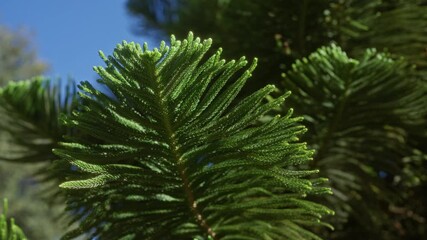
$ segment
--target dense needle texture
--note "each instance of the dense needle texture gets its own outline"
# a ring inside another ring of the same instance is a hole
[[[211,56],[205,56],[211,45],[211,40],[201,41],[190,33],[187,39],[178,42],[172,35],[170,48],[163,41],[158,49],[149,50],[147,45],[123,42],[117,46],[112,56],[101,55],[107,66],[94,68],[100,77],[99,82],[107,88],[109,93],[100,92],[87,82],[80,84],[82,105],[70,117],[63,119],[66,125],[93,139],[74,137],[53,151],[63,159],[67,160],[74,166],[70,171],[80,171],[60,186],[73,198],[68,207],[76,212],[75,219],[81,221],[80,227],[65,235],[64,239],[72,238],[84,233],[103,239],[217,239],[229,240],[320,239],[311,231],[313,226],[328,225],[320,221],[321,216],[333,212],[325,207],[305,199],[307,195],[330,193],[330,189],[321,185],[327,180],[312,177],[318,170],[298,170],[295,166],[311,160],[313,152],[306,149],[306,144],[299,142],[297,137],[307,130],[299,124],[301,118],[292,117],[292,109],[283,116],[276,116],[263,123],[258,120],[268,112],[282,104],[289,93],[267,102],[265,98],[276,89],[270,84],[240,101],[236,97],[255,67],[256,62],[247,67],[247,61],[243,57],[238,60],[227,61],[220,59],[221,49]]]
[[[411,160],[404,157],[412,156],[414,150],[407,132],[412,129],[424,129],[424,117],[427,113],[427,94],[425,85],[419,78],[411,65],[403,59],[396,59],[385,53],[380,53],[373,49],[368,49],[360,59],[351,59],[336,44],[318,49],[308,57],[296,62],[292,70],[285,73],[284,87],[294,92],[287,102],[295,108],[297,113],[303,115],[310,132],[303,136],[310,147],[316,150],[313,161],[309,163],[311,167],[320,169],[321,174],[330,179],[334,194],[327,198],[337,214],[335,220],[345,222],[349,220],[357,222],[357,226],[354,222],[347,227],[356,232],[363,232],[355,229],[359,226],[379,236],[372,236],[372,239],[383,238],[390,239],[395,236],[385,235],[386,229],[393,225],[391,206],[407,201],[403,199],[401,182],[415,173],[416,169],[411,169]]]

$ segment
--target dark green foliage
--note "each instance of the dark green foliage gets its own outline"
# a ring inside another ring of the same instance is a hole
[[[63,135],[69,132],[65,127],[59,125],[58,117],[62,114],[68,114],[73,107],[73,103],[75,100],[75,91],[73,86],[69,85],[65,87],[64,95],[60,93],[62,86],[56,83],[52,84],[50,80],[39,78],[17,82],[11,82],[6,86],[0,90],[0,114],[2,117],[0,120],[0,130],[9,132],[11,136],[13,143],[18,149],[5,149],[6,152],[0,153],[0,159],[5,160],[19,162],[36,162],[53,160],[57,158],[51,152]]]
[[[63,168],[70,168],[69,164],[65,161],[61,163],[51,151],[62,138],[62,135],[71,132],[59,124],[59,116],[70,112],[75,100],[76,92],[74,86],[70,84],[63,87],[57,82],[40,77],[18,82],[10,82],[0,90],[0,130],[3,134],[2,138],[5,142],[0,151],[0,160],[9,162],[0,162],[1,177],[6,181],[0,181],[1,193],[14,203],[12,207],[15,218],[23,223],[22,227],[29,238],[40,239],[48,237],[53,238],[57,237],[66,227],[61,228],[61,223],[58,219],[62,212],[64,206],[58,197],[59,191],[58,184],[64,180]],[[13,185],[10,181],[16,181]],[[27,165],[18,165],[23,163]]]
[[[413,161],[409,158],[403,158],[412,155],[414,150],[409,143],[407,130],[413,128],[423,129],[427,125],[423,119],[427,110],[427,90],[412,67],[403,59],[393,59],[387,54],[378,53],[374,50],[367,50],[362,58],[358,60],[349,58],[339,47],[332,45],[321,49],[293,65],[293,69],[285,75],[284,88],[294,92],[287,102],[305,117],[309,131],[305,139],[316,152],[310,166],[319,169],[322,175],[330,178],[334,195],[328,198],[329,204],[338,213],[335,219],[344,223],[348,220],[348,228],[352,234],[358,233],[364,239],[368,236],[372,238],[400,239],[394,220],[395,215],[389,210],[401,204],[410,208],[409,199],[405,199],[405,195],[401,193],[406,179],[413,176],[418,169],[411,168]],[[351,235],[345,235],[342,239],[355,238]],[[342,234],[338,230],[336,235]]]
[[[232,50],[228,52],[230,58],[242,55],[257,56],[260,60],[260,69],[248,85],[255,88],[264,81],[277,82],[280,72],[288,71],[293,62],[320,47],[335,42],[356,59],[363,59],[367,48],[375,48],[392,54],[396,59],[403,55],[410,64],[416,64],[416,71],[410,70],[409,79],[417,75],[426,81],[423,87],[420,83],[419,88],[426,88],[427,44],[427,0],[333,0],[305,1],[283,0],[266,1],[256,0],[252,1],[234,0],[201,1],[191,0],[128,0],[128,8],[133,15],[140,18],[141,23],[150,23],[144,27],[154,26],[171,33],[184,34],[190,29],[203,36],[213,37],[219,45]],[[393,171],[399,175],[387,174],[388,178],[395,179],[404,176],[398,184],[392,186],[395,190],[399,188],[406,189],[399,192],[399,197],[410,201],[404,200],[404,206],[399,205],[397,213],[393,210],[393,217],[380,211],[367,211],[373,216],[379,214],[374,224],[366,221],[365,226],[374,226],[385,225],[399,232],[395,237],[403,235],[408,238],[418,239],[426,236],[427,209],[421,203],[425,197],[425,187],[427,183],[424,179],[426,164],[424,158],[427,152],[427,115],[419,115],[415,121],[424,121],[424,125],[413,125],[405,123],[400,127],[387,127],[394,118],[380,117],[378,123],[383,120],[390,138],[394,137],[404,150],[387,146],[392,149],[392,153],[382,153],[382,147],[377,148],[377,155],[390,154],[394,156],[390,161],[393,165],[402,167]],[[368,234],[358,234],[357,229],[352,222],[346,225],[348,232],[345,238]],[[323,116],[324,106],[314,108],[310,105],[306,107],[313,116]],[[399,86],[408,81],[405,70],[399,74]],[[370,96],[365,100],[367,105],[374,104],[369,100],[382,100],[380,96]],[[307,127],[315,132],[324,127],[313,124]],[[369,115],[379,115],[375,106],[371,106]],[[412,219],[416,219],[412,225],[396,219]],[[352,124],[352,116],[343,114],[342,118]],[[365,72],[368,79],[380,73]],[[320,82],[316,86],[320,91],[324,88]],[[386,212],[390,212],[389,206],[381,206]],[[365,142],[361,136],[355,135],[358,141]],[[374,227],[372,233],[382,234]],[[419,179],[415,188],[414,181],[408,179]],[[413,153],[411,147],[422,151]],[[399,157],[398,165],[392,162]],[[371,198],[365,198],[364,202],[370,202]],[[362,155],[367,154],[361,147]],[[305,102],[300,102],[300,106],[304,106]],[[306,138],[311,138],[310,131]],[[388,220],[381,224],[381,219]],[[366,141],[368,146],[373,142]],[[384,76],[389,75],[382,70]],[[365,68],[367,71],[376,70]],[[314,81],[318,77],[312,76]],[[400,91],[396,85],[396,92]],[[418,170],[414,172],[415,165]],[[405,162],[405,167],[400,166]]]
[[[36,169],[41,169],[43,163],[37,164],[22,164],[11,162],[0,161],[0,196],[6,198],[12,203],[8,211],[13,214],[15,221],[19,223],[26,235],[30,239],[53,239],[57,233],[61,231],[57,224],[58,221],[49,214],[54,212],[52,206],[48,207],[46,203],[41,200],[39,194],[41,185],[34,185],[35,181],[32,175]],[[13,30],[0,25],[0,87],[4,87],[8,82],[21,80],[42,74],[46,69],[46,64],[39,59],[35,50],[34,46],[31,42],[31,33],[22,29],[18,30]],[[16,148],[11,140],[10,136],[5,130],[0,127],[0,157],[7,157],[6,154]],[[8,117],[8,114],[0,111],[0,122],[4,119]],[[0,104],[1,109],[3,104]]]
[[[43,176],[48,175],[47,170],[49,161],[44,161],[39,163],[23,164],[19,161],[13,161],[26,155],[30,155],[39,149],[30,149],[31,153],[27,152],[23,152],[23,146],[18,146],[15,140],[24,138],[26,137],[17,135],[21,133],[29,135],[23,128],[9,135],[8,129],[19,128],[15,123],[22,124],[24,120],[19,120],[21,116],[15,119],[10,119],[17,116],[16,114],[10,114],[4,107],[10,107],[10,102],[6,101],[2,95],[0,102],[0,158],[4,160],[5,157],[11,161],[0,161],[0,196],[6,198],[12,203],[9,208],[9,213],[13,213],[14,220],[19,223],[27,238],[36,240],[41,239],[51,240],[57,238],[64,232],[64,228],[61,228],[61,222],[57,218],[63,210],[63,206],[59,204],[53,205],[44,200],[40,193],[58,192],[57,182],[55,186],[50,186],[43,184],[39,184],[39,178],[34,176],[34,173],[39,170],[43,172]],[[31,33],[22,29],[18,30],[13,30],[0,26],[0,87],[5,87],[8,82],[21,80],[42,74],[46,69],[47,65],[38,58],[34,47],[31,43]],[[25,94],[19,94],[10,97],[26,97],[13,100],[15,102],[25,102],[27,98],[33,98]],[[52,157],[51,149],[45,149]],[[27,119],[25,121],[40,121],[37,119],[31,120]],[[21,84],[22,87],[26,89],[25,84]],[[34,147],[42,146],[34,144]],[[31,105],[31,100],[27,102]],[[13,112],[18,111],[14,108]],[[28,128],[30,125],[24,125]],[[38,91],[45,91],[41,89]],[[29,94],[27,90],[24,91]]]
[[[52,149],[55,147],[65,134],[71,135],[71,130],[59,125],[59,116],[69,114],[74,107],[76,100],[76,92],[75,88],[71,83],[67,85],[62,89],[60,84],[40,77],[29,80],[17,82],[11,82],[0,90],[0,130],[9,134],[6,139],[8,142],[7,148],[3,148],[0,154],[0,160],[9,161],[15,163],[34,163],[33,168],[31,172],[42,178],[37,180],[30,176],[26,176],[28,181],[37,182],[40,180],[47,182],[54,179],[52,183],[56,184],[64,179],[63,170],[70,167],[66,162],[60,162],[56,156],[52,153]],[[45,185],[46,197],[53,197],[49,194],[57,195],[58,191],[57,186]],[[39,163],[51,163],[48,167],[44,164]]]
[[[341,46],[348,52],[355,56],[362,56],[366,48],[374,48],[405,56],[409,61],[425,71],[427,64],[426,56],[427,34],[425,26],[427,19],[427,1],[423,0],[274,0],[267,1],[257,0],[127,0],[127,6],[131,14],[137,17],[143,26],[141,33],[146,33],[148,28],[159,28],[167,32],[183,36],[190,30],[204,37],[212,37],[219,46],[229,49],[226,56],[233,58],[243,55],[260,58],[260,69],[248,84],[251,89],[257,89],[267,83],[277,83],[281,72],[288,69],[295,60],[306,56],[320,47],[334,42]]]
[[[228,62],[221,60],[221,53],[210,50],[211,40],[202,42],[191,35],[183,42],[172,39],[170,48],[164,44],[152,51],[133,43],[122,43],[109,58],[101,54],[108,66],[95,68],[109,94],[102,93],[86,82],[81,84],[81,105],[75,106],[75,90],[71,86],[61,98],[59,85],[40,79],[10,84],[0,91],[0,129],[9,132],[0,136],[0,159],[15,162],[50,164],[49,171],[40,171],[45,180],[53,179],[61,181],[73,219],[80,227],[66,234],[64,240],[86,233],[88,238],[96,236],[102,239],[317,239],[321,236],[334,239],[420,239],[426,236],[427,136],[427,96],[426,73],[426,39],[427,2],[423,0],[273,0],[269,1],[217,0],[128,0],[128,7],[134,15],[143,16],[151,24],[182,37],[191,29],[202,36],[216,38],[216,46],[224,46],[227,50],[225,57],[235,58],[239,56],[260,57],[261,70],[250,80],[255,63],[248,67],[245,58]],[[286,70],[284,89],[295,92],[287,101],[287,105],[296,108],[297,114],[305,117],[310,132],[300,125],[302,118],[292,117],[292,111],[281,106],[288,93],[274,99],[275,86],[268,86],[252,93],[261,86],[280,81],[279,74]],[[333,212],[315,201],[335,209],[337,215],[331,220],[338,229],[333,233],[325,231],[321,217]],[[322,176],[332,179],[333,195],[324,200],[321,195],[332,190],[323,186],[326,178],[314,178],[316,171],[320,168]],[[2,173],[12,165],[0,165],[0,187],[15,179],[13,174]],[[1,65],[7,70],[20,66],[20,58],[8,57]],[[300,61],[295,60],[332,41],[341,45],[353,58],[334,45],[322,48]],[[3,69],[0,73],[0,84],[27,70],[8,73]],[[12,46],[12,52],[0,52],[0,56],[10,55],[21,46],[19,40],[16,46],[6,37],[4,43]],[[270,116],[273,110],[284,109],[284,116]],[[392,54],[384,54],[364,49],[372,47]],[[0,232],[6,224],[6,217],[1,215]],[[298,140],[301,135],[315,154]],[[11,221],[6,229],[19,231]],[[15,219],[21,223],[20,213],[13,210]],[[38,63],[30,71],[44,68]],[[61,114],[65,125],[57,124]],[[29,238],[32,233],[22,225]],[[399,59],[398,55],[405,56],[408,61]],[[56,156],[50,151],[56,147]]]
[[[340,36],[344,36],[341,42],[346,48],[350,52],[357,55],[362,55],[366,48],[374,47],[382,51],[386,51],[403,56],[411,63],[417,65],[417,69],[423,73],[426,80],[427,78],[427,30],[426,26],[427,18],[427,1],[423,0],[390,0],[386,1],[382,0],[347,0],[345,6],[340,6],[346,9],[345,15],[340,18],[351,18],[353,21],[346,21],[354,24],[351,26],[347,23],[348,28],[352,29],[351,33],[346,32]],[[343,23],[346,20],[342,19]]]
[[[319,47],[330,42],[332,33],[326,28],[324,10],[328,8],[331,1],[287,0],[271,0],[267,1],[259,0],[162,0],[128,0],[128,8],[132,14],[139,17],[142,23],[147,23],[151,26],[158,27],[166,32],[175,34],[179,37],[183,37],[190,30],[203,37],[210,37],[215,39],[214,48],[221,46],[228,51],[224,53],[227,58],[236,58],[242,55],[259,58],[259,71],[255,72],[253,78],[244,89],[249,94],[268,83],[276,84],[280,81],[281,65],[290,66],[295,59],[305,56]],[[142,32],[147,32],[144,27]]]
[[[101,53],[107,66],[94,68],[102,78],[98,81],[110,90],[113,95],[107,95],[95,89],[87,82],[80,84],[82,104],[69,118],[64,119],[66,125],[92,137],[95,142],[76,137],[64,143],[54,151],[60,157],[70,162],[78,173],[61,185],[73,200],[69,202],[69,209],[77,211],[76,219],[81,221],[80,227],[63,237],[68,239],[86,232],[104,239],[275,239],[321,239],[311,232],[312,226],[328,225],[320,221],[321,215],[333,213],[323,206],[307,200],[305,196],[329,193],[330,189],[322,186],[326,179],[311,177],[317,170],[298,170],[293,167],[311,161],[312,153],[297,139],[306,129],[298,123],[302,119],[293,117],[291,109],[283,116],[276,116],[264,123],[257,121],[266,113],[282,104],[288,93],[269,102],[264,100],[276,87],[269,85],[240,101],[234,100],[255,67],[255,62],[248,69],[245,57],[235,61],[221,60],[221,50],[209,57],[205,55],[211,45],[211,40],[201,41],[190,34],[186,40],[178,41],[172,36],[170,48],[163,42],[159,49],[149,50],[134,43],[124,43],[117,46],[112,56],[106,57]]]
[[[8,206],[7,201],[5,198],[3,201],[3,209],[0,215],[0,239],[3,240],[25,240],[27,239],[21,229],[15,223],[13,218],[12,218],[8,220],[7,217],[7,212]]]

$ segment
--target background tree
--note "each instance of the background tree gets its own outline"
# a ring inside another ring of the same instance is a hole
[[[407,130],[414,128],[425,129],[426,124],[423,118],[427,111],[427,90],[424,83],[411,65],[402,59],[393,59],[389,55],[370,49],[359,59],[351,59],[338,46],[322,47],[314,53],[293,65],[293,69],[286,73],[283,85],[293,92],[290,102],[298,114],[303,115],[310,130],[305,139],[316,152],[314,160],[310,166],[319,169],[322,174],[330,179],[334,195],[328,198],[329,205],[333,206],[337,214],[332,220],[336,228],[332,235],[333,239],[406,239],[417,238],[426,231],[416,231],[417,228],[403,228],[403,224],[423,225],[425,221],[421,215],[424,209],[416,208],[419,197],[415,201],[406,194],[412,188],[407,184],[414,178],[423,179],[427,172],[425,166],[419,166],[420,160],[413,157],[420,151],[414,148]]]
[[[47,168],[45,164],[25,165],[13,162],[0,161],[0,198],[6,198],[13,203],[9,208],[9,213],[22,228],[26,234],[31,239],[52,239],[59,237],[62,232],[58,221],[59,213],[62,209],[61,205],[49,206],[47,202],[43,200],[41,192],[43,188],[39,183],[39,178],[35,177],[34,175],[38,169]],[[7,82],[21,80],[42,74],[46,70],[47,65],[38,59],[34,47],[31,45],[29,37],[25,31],[12,31],[4,27],[0,26],[0,86],[7,85]],[[11,154],[22,149],[12,144],[12,136],[4,129],[10,129],[11,126],[18,122],[16,118],[11,122],[6,121],[10,114],[4,113],[1,109],[7,105],[1,100],[0,114],[0,146],[0,159],[10,158]],[[19,99],[21,102],[26,100]],[[20,136],[25,137],[25,134]]]
[[[134,15],[142,18],[141,27],[153,27],[162,29],[168,33],[172,33],[182,37],[190,30],[203,37],[212,37],[215,41],[215,47],[225,47],[224,55],[229,58],[236,58],[240,56],[255,57],[259,58],[260,71],[254,73],[254,77],[248,84],[248,90],[256,89],[268,83],[278,83],[282,65],[289,65],[297,58],[305,56],[318,47],[330,41],[331,35],[325,25],[320,24],[326,19],[322,10],[328,8],[328,1],[290,0],[254,1],[236,0],[232,1],[188,0],[164,0],[160,1],[140,0],[128,0],[129,11]],[[282,46],[278,47],[276,42],[280,42]]]
[[[334,42],[343,47],[345,51],[355,56],[363,55],[365,49],[374,47],[382,51],[386,50],[406,57],[420,68],[425,68],[427,62],[425,48],[427,44],[425,24],[427,20],[427,0],[364,0],[360,1],[356,0],[274,0],[268,1],[256,0],[252,1],[238,0],[162,0],[158,1],[148,0],[128,0],[127,6],[131,14],[139,18],[140,28],[136,31],[142,33],[151,28],[160,28],[166,32],[182,36],[190,30],[204,37],[211,37],[217,41],[216,46],[221,46],[228,50],[224,54],[228,57],[235,58],[242,55],[259,58],[261,70],[255,75],[253,81],[248,83],[258,87],[267,82],[278,83],[280,74],[297,59],[306,56],[321,46]]]
[[[4,86],[7,82],[25,79],[39,75],[45,72],[47,65],[38,59],[34,48],[30,43],[28,34],[24,31],[12,31],[3,26],[0,26],[0,86]]]

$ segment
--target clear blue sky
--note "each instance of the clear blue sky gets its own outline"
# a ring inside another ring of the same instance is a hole
[[[30,31],[33,37],[32,41],[38,52],[38,56],[49,64],[50,68],[46,76],[66,78],[69,76],[78,81],[96,79],[96,73],[92,71],[92,66],[104,65],[98,55],[98,50],[102,50],[106,54],[111,54],[115,46],[123,40],[141,43],[148,42],[151,49],[158,46],[158,41],[149,36],[135,36],[131,31],[134,21],[125,8],[125,0],[50,0],[1,0],[0,5],[0,24],[13,29],[24,28]]]

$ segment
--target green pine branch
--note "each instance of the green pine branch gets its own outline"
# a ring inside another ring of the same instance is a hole
[[[316,152],[311,167],[320,169],[321,175],[330,178],[334,195],[328,197],[329,204],[336,212],[338,221],[345,222],[351,217],[365,228],[369,228],[381,235],[383,229],[393,226],[390,222],[389,204],[402,202],[401,195],[396,187],[395,177],[405,177],[402,169],[410,166],[403,159],[413,153],[408,137],[408,129],[425,126],[423,118],[426,114],[427,94],[422,81],[417,77],[413,67],[402,59],[393,59],[389,55],[369,50],[358,60],[349,58],[339,47],[333,45],[319,49],[308,57],[294,64],[292,70],[286,73],[283,86],[294,93],[287,102],[296,109],[298,114],[303,115],[309,131],[304,138]]]
[[[3,240],[27,240],[23,232],[20,228],[20,227],[16,225],[14,220],[13,218],[7,219],[7,215],[8,203],[6,199],[4,199],[3,202],[3,210],[0,215],[0,239]]]
[[[100,76],[99,82],[108,88],[112,94],[108,95],[97,90],[87,81],[79,85],[82,105],[68,117],[64,118],[65,125],[91,137],[93,141],[77,137],[63,143],[53,152],[73,165],[71,177],[61,185],[70,198],[68,208],[75,212],[75,221],[80,221],[80,227],[66,234],[62,239],[69,239],[88,232],[90,238],[95,236],[105,239],[319,239],[312,231],[314,226],[329,226],[320,220],[323,215],[333,213],[328,208],[306,199],[307,195],[330,193],[330,189],[322,186],[326,179],[313,177],[317,170],[297,170],[293,167],[311,161],[312,153],[297,139],[306,129],[299,124],[301,118],[292,116],[292,109],[283,116],[276,116],[264,123],[257,121],[275,107],[282,105],[289,92],[270,102],[263,100],[276,89],[270,84],[240,101],[235,98],[255,68],[256,62],[248,67],[245,58],[229,61],[221,60],[221,50],[211,56],[205,56],[211,45],[211,40],[201,41],[190,33],[187,39],[179,41],[172,37],[170,48],[163,41],[158,49],[148,50],[146,43],[142,48],[137,44],[124,42],[116,47],[112,56],[101,55],[107,66],[94,68]]]
[[[73,84],[70,83],[63,86],[58,82],[53,81],[41,77],[37,77],[29,80],[16,82],[10,82],[0,90],[0,130],[8,134],[1,135],[5,138],[6,145],[0,150],[0,160],[18,163],[46,163],[46,165],[38,166],[34,173],[39,176],[45,182],[52,182],[64,181],[62,170],[71,167],[64,162],[60,163],[57,157],[52,153],[52,149],[56,147],[59,141],[62,141],[63,135],[72,135],[72,130],[60,125],[59,116],[70,114],[71,110],[76,106],[76,90]],[[51,193],[55,195],[58,193],[57,188],[46,185],[46,197]]]
[[[426,1],[424,0],[369,1],[358,1],[348,0],[334,5],[332,13],[336,15],[336,20],[343,23],[339,24],[341,35],[340,44],[345,46],[348,51],[354,54],[361,56],[366,48],[374,48],[392,53],[406,58],[411,64],[415,64],[420,73],[426,78],[427,62],[426,53],[427,37],[427,30],[425,27],[427,19],[427,8]]]
[[[4,160],[18,162],[31,162],[50,161],[56,159],[51,150],[69,130],[59,125],[59,116],[62,114],[69,114],[75,103],[75,91],[72,85],[65,86],[65,90],[61,90],[62,85],[43,78],[39,77],[30,80],[17,82],[10,82],[0,90],[0,113],[2,117],[0,120],[0,130],[10,133],[10,138],[11,146],[17,146],[0,154],[0,159]]]

